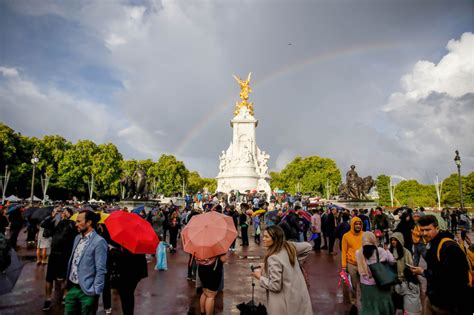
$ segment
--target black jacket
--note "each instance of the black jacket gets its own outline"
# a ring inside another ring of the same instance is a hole
[[[51,253],[57,254],[64,255],[64,257],[69,257],[72,251],[74,240],[78,232],[74,222],[71,220],[67,219],[59,221],[55,226],[54,218],[50,216],[42,222],[41,226],[46,229],[50,229],[52,232],[51,249]]]
[[[426,254],[427,268],[424,273],[427,280],[427,295],[430,299],[430,303],[441,308],[453,310],[458,314],[472,314],[471,290],[468,285],[468,265],[465,254],[462,250],[456,243],[449,241],[444,243],[440,252],[440,259],[438,262],[437,254],[438,246],[441,240],[446,237],[453,238],[451,233],[444,231],[440,231],[436,237],[429,243],[428,249]]]

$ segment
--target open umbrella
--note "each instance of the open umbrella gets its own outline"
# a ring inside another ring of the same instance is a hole
[[[11,263],[4,271],[0,272],[0,295],[8,293],[12,291],[18,279],[23,267],[23,263],[19,259],[15,251],[12,248],[10,251]]]
[[[104,223],[106,218],[110,215],[109,214],[102,212],[97,212],[95,213],[100,214],[100,219],[98,223],[99,224],[100,224]],[[69,219],[73,221],[76,221],[77,217],[79,213],[80,212],[75,212]]]
[[[266,212],[266,210],[262,209],[258,210],[255,210],[257,211],[253,212],[252,216],[255,216]]]
[[[34,207],[29,207],[28,210],[27,208],[23,214],[24,218],[29,219],[35,211],[39,209],[40,208]]]
[[[234,225],[232,217],[212,211],[207,213],[193,216],[188,224],[186,225],[181,234],[183,243],[183,248],[185,252],[195,255],[199,259],[205,259],[224,254],[227,252],[230,246],[237,236],[237,232]]]
[[[36,220],[41,221],[45,219],[46,217],[50,216],[53,210],[53,207],[46,207],[44,208],[40,208],[34,211],[30,218]]]
[[[311,220],[311,214],[303,210],[299,210],[298,212],[297,210],[297,214],[302,216],[305,219],[310,222]]]
[[[8,214],[6,215],[13,213],[11,212],[17,211],[21,209],[22,205],[13,205],[9,207],[6,214]]]
[[[140,214],[142,210],[143,211],[145,208],[145,206],[143,205],[141,205],[137,207],[132,210],[131,213],[138,214]]]
[[[107,219],[105,219],[105,224],[113,241],[119,244],[134,254],[154,254],[159,243],[158,238],[150,223],[139,216],[134,214],[122,211],[116,211],[109,215]]]

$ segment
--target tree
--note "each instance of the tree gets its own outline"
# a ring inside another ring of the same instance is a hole
[[[96,194],[101,197],[106,196],[119,196],[119,182],[122,172],[120,166],[123,158],[115,145],[108,143],[110,144],[102,144],[98,146],[98,152],[93,157],[93,163],[91,167],[91,171],[94,176],[94,183]]]
[[[63,158],[60,162],[58,166],[59,183],[62,187],[75,194],[78,193],[84,197],[88,197],[88,184],[93,174],[92,169],[94,157],[99,151],[98,146],[93,142],[89,140],[80,140],[68,150],[64,154]]]
[[[434,185],[424,185],[419,183],[415,180],[407,180],[399,183],[396,187],[395,195],[397,199],[401,205],[406,205],[412,208],[419,206],[425,206],[434,207],[436,204],[436,191]]]
[[[377,176],[376,182],[376,186],[379,197],[378,201],[379,205],[387,206],[391,206],[390,191],[390,186],[389,188],[390,182],[390,177],[386,175],[380,174],[382,175]]]
[[[157,162],[150,169],[150,173],[158,179],[158,191],[168,196],[174,193],[180,192],[182,191],[183,179],[186,184],[188,181],[189,172],[182,161],[178,161],[173,155],[162,154]]]
[[[453,173],[447,178],[443,181],[441,201],[443,206],[449,206],[460,207],[459,177],[457,173]],[[463,194],[464,204],[466,206],[470,206],[474,205],[474,172],[472,172],[466,176],[461,176]]]
[[[328,182],[331,188],[330,194],[334,194],[336,192],[341,180],[341,175],[334,160],[317,156],[310,156],[305,158],[297,157],[284,168],[280,173],[271,172],[272,179],[270,184],[273,190],[277,187],[291,193],[295,193],[297,189],[304,192],[309,192],[320,196],[325,195]]]

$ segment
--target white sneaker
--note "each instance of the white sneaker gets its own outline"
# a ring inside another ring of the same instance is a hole
[[[108,308],[110,309],[105,309],[105,314],[112,314],[112,308]]]

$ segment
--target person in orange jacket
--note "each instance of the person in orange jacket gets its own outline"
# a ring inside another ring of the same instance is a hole
[[[350,231],[344,234],[342,240],[341,259],[342,269],[349,273],[351,279],[352,285],[352,289],[350,293],[350,300],[352,305],[352,309],[357,308],[357,288],[360,282],[360,278],[358,272],[357,262],[356,257],[356,251],[362,247],[362,237],[364,233],[362,230],[363,225],[362,220],[358,217],[353,217],[351,220],[351,224]]]

